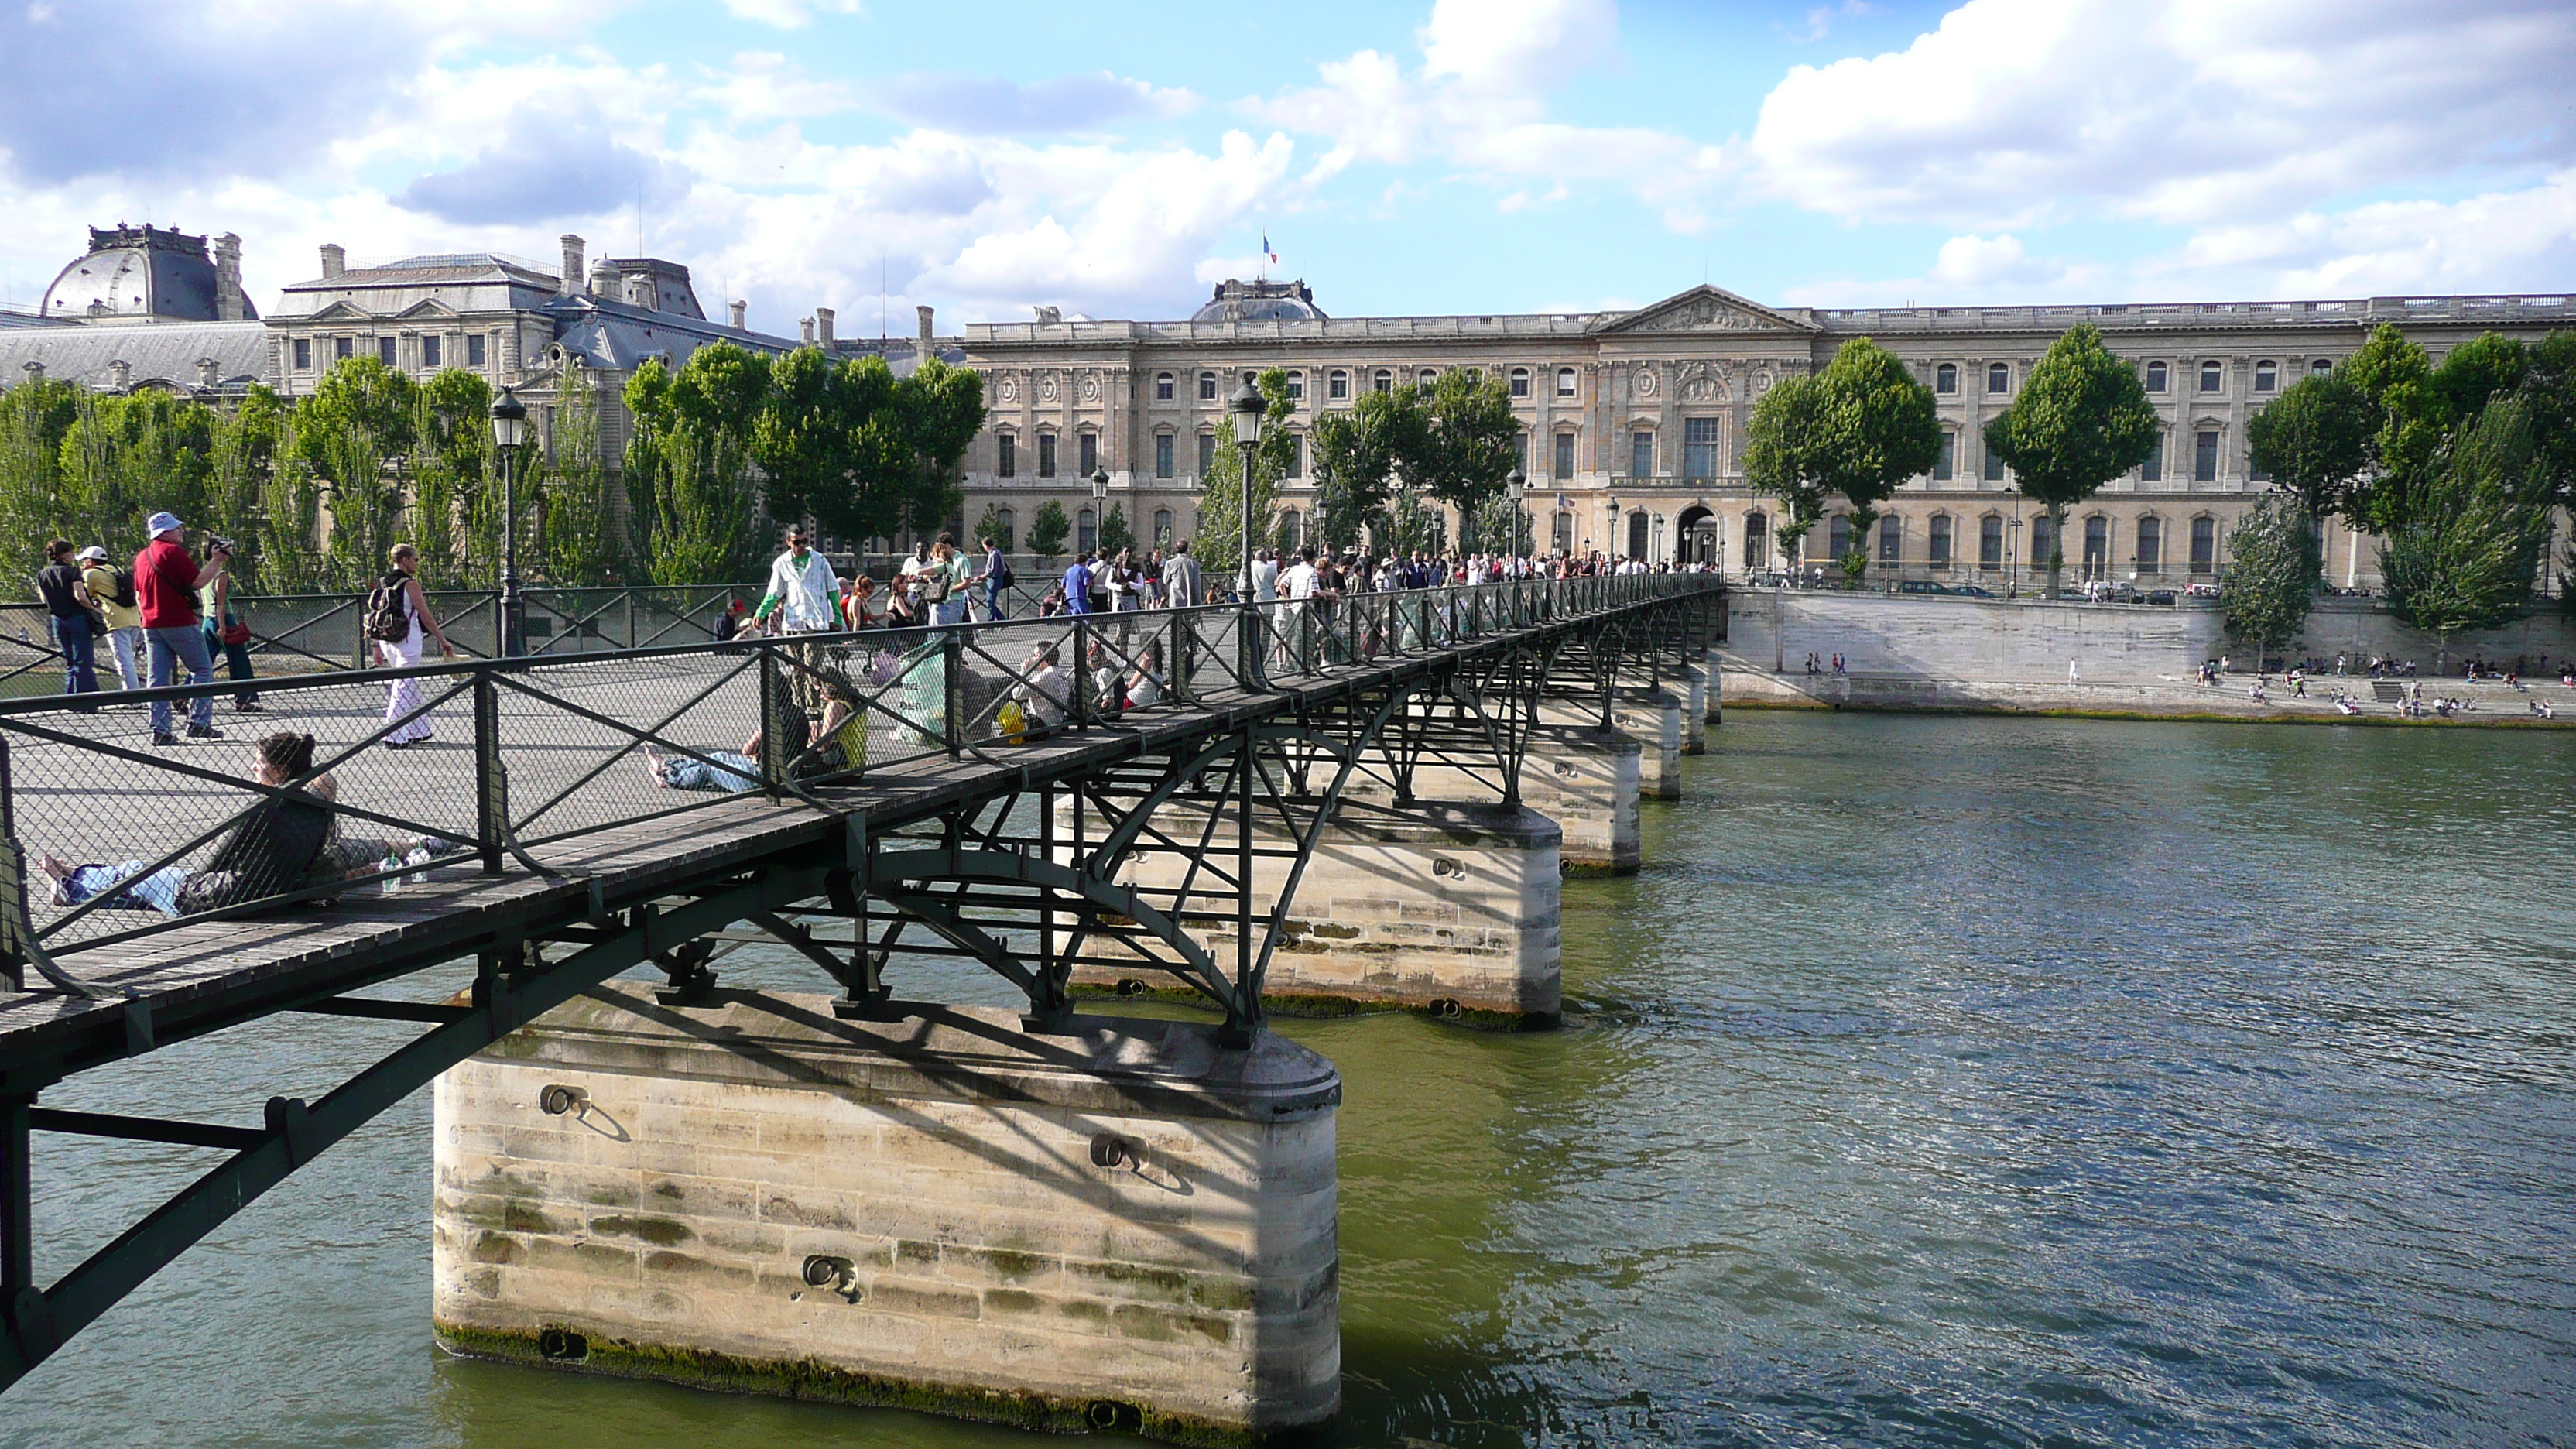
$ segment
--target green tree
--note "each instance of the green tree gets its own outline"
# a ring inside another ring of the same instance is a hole
[[[1238,574],[1242,569],[1241,508],[1244,494],[1240,450],[1236,445],[1233,420],[1230,414],[1217,435],[1212,464],[1202,484],[1199,532],[1192,549],[1209,575],[1220,580]],[[1278,480],[1285,475],[1294,443],[1285,426],[1296,410],[1283,369],[1271,368],[1259,374],[1254,383],[1265,400],[1264,425],[1254,456],[1249,490],[1251,515],[1257,521],[1254,547],[1277,546],[1274,511]]]
[[[0,536],[26,544],[52,537],[61,493],[64,441],[79,413],[81,388],[68,382],[38,377],[0,392]],[[4,572],[13,596],[32,598],[34,564]]]
[[[2262,654],[2285,649],[2298,635],[2314,602],[2319,565],[2316,528],[2296,493],[2263,496],[2228,535],[2228,564],[2220,582],[2220,608],[2228,633]]]
[[[1486,498],[1478,507],[1472,518],[1471,536],[1465,543],[1472,550],[1526,555],[1535,552],[1535,530],[1524,500],[1507,491]]]
[[[988,503],[973,530],[973,540],[979,544],[993,544],[1010,553],[1015,546],[1010,527],[1003,521],[997,504]]]
[[[1824,369],[1811,377],[1793,377],[1774,387],[1757,405],[1748,434],[1748,473],[1760,488],[1789,508],[1792,537],[1804,537],[1828,499],[1839,494],[1849,505],[1854,545],[1843,560],[1847,576],[1857,583],[1870,563],[1869,538],[1883,504],[1906,479],[1930,472],[1938,458],[1940,433],[1934,396],[1898,359],[1865,337],[1844,344]]]
[[[635,423],[624,467],[630,504],[650,503],[646,527],[647,567],[654,582],[666,585],[731,584],[758,577],[768,544],[753,475],[753,433],[769,401],[771,367],[767,359],[727,342],[700,348],[676,372],[650,359],[628,380],[624,399]]]
[[[218,520],[210,513],[208,488],[216,418],[211,408],[155,388],[120,396],[83,395],[76,399],[75,418],[64,438],[54,524],[65,538],[98,542],[120,558],[142,547],[141,525],[150,511],[168,509],[199,530],[218,531]]]
[[[767,477],[769,506],[777,517],[812,519],[839,538],[889,537],[908,528],[926,532],[938,528],[963,504],[956,467],[986,418],[980,374],[930,358],[899,381],[881,357],[867,356],[834,364],[817,348],[801,348],[775,363],[751,434],[755,455]]]
[[[1135,540],[1125,507],[1114,501],[1104,508],[1100,518],[1098,534],[1098,548],[1105,554],[1113,556],[1121,549],[1133,547]]]
[[[2521,392],[2529,405],[2535,451],[2548,475],[2561,507],[2576,507],[2576,331],[2559,330],[2530,348]],[[2576,590],[2569,591],[2570,602],[2576,604]]]
[[[416,441],[417,387],[408,377],[368,355],[340,360],[295,407],[293,440],[296,457],[323,486],[331,521],[325,570],[331,585],[345,590],[365,587],[385,570],[387,554],[404,520],[406,484],[403,468]]]
[[[2419,491],[2437,456],[2448,427],[2440,393],[2432,385],[2430,358],[2394,325],[2383,323],[2335,371],[2361,390],[2372,409],[2371,477],[2353,493],[2348,511],[2374,532],[2389,533],[2400,523],[2407,498]]]
[[[288,409],[274,392],[255,383],[236,406],[213,414],[208,487],[210,511],[220,530],[234,537],[238,547],[227,570],[243,593],[274,591],[273,570],[263,550],[267,534],[264,515],[265,494],[287,434]]]
[[[499,491],[488,483],[492,453],[489,386],[480,375],[453,368],[441,370],[419,388],[414,429],[417,442],[411,467],[412,497],[410,537],[420,551],[422,576],[432,588],[490,584],[496,577],[498,508],[484,495]]]
[[[1328,411],[1317,419],[1309,435],[1320,496],[1320,536],[1325,544],[1338,549],[1359,543],[1363,527],[1382,522],[1399,459],[1420,456],[1428,449],[1429,416],[1415,388],[1404,388],[1385,393],[1365,392],[1351,409]]]
[[[2374,417],[2367,395],[2340,373],[2309,376],[2293,384],[2247,422],[2250,462],[2278,487],[2298,497],[2311,526],[2344,510],[2370,463]]]
[[[1032,518],[1026,542],[1029,550],[1042,559],[1051,561],[1065,552],[1071,524],[1060,503],[1050,499],[1038,508]]]
[[[2400,522],[2382,544],[2378,554],[2390,608],[2402,621],[2436,635],[2447,654],[2447,639],[2456,632],[2501,624],[2529,599],[2550,531],[2550,478],[2535,449],[2528,404],[2518,396],[2495,397],[2444,451],[2437,465],[2422,471],[2397,509]]]
[[[1985,426],[1985,445],[2013,470],[2019,491],[2047,508],[2053,538],[2062,540],[2065,509],[2095,493],[2102,484],[2137,465],[2159,440],[2159,424],[2133,365],[2114,356],[2091,324],[2079,324],[2061,336],[2032,370],[2015,402]],[[2062,543],[2049,557],[2049,597],[2057,597],[2063,562]]]
[[[1785,513],[1777,532],[1785,558],[1796,559],[1803,539],[1822,518],[1831,493],[1824,481],[1829,466],[1824,441],[1828,433],[1823,392],[1813,376],[1791,376],[1776,383],[1756,406],[1746,428],[1746,476],[1753,489],[1782,503]]]
[[[599,390],[578,358],[569,354],[559,374],[548,455],[540,466],[533,486],[520,485],[522,544],[530,544],[540,575],[560,587],[602,587],[624,582],[629,573],[628,531],[619,520],[617,490],[602,459]],[[718,583],[741,582],[754,575],[741,569],[717,578],[691,579],[685,582]]]

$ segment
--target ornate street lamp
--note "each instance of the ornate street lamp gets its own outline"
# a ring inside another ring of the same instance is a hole
[[[1615,559],[1619,557],[1622,544],[1621,527],[1623,520],[1623,512],[1620,500],[1614,493],[1607,500],[1609,519],[1607,546],[1603,551]]]
[[[1093,498],[1095,527],[1094,547],[1104,546],[1107,535],[1105,523],[1109,478],[1104,466],[1097,464],[1089,479]]]
[[[1241,516],[1241,562],[1243,582],[1243,602],[1250,603],[1253,593],[1253,561],[1255,530],[1251,493],[1254,460],[1266,411],[1266,399],[1248,375],[1228,403],[1234,420],[1236,444],[1241,455],[1238,491],[1238,509]]]
[[[1515,501],[1517,519],[1528,522],[1532,535],[1532,551],[1535,552],[1535,521],[1528,508],[1530,480],[1525,469],[1516,465],[1506,479]],[[1516,557],[1519,553],[1519,541],[1516,536],[1508,542],[1505,552]]]
[[[524,655],[524,608],[516,566],[515,456],[526,440],[527,408],[515,398],[513,391],[507,387],[489,409],[494,441],[501,456],[504,491],[505,534],[501,578],[501,652],[506,658]]]

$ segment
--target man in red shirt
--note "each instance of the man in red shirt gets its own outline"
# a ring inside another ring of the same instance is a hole
[[[150,661],[149,685],[156,690],[175,685],[178,664],[187,664],[189,685],[204,685],[213,682],[213,667],[198,615],[198,589],[220,577],[228,563],[229,551],[217,546],[201,570],[181,541],[182,521],[167,511],[154,513],[146,524],[152,542],[134,558],[134,578]],[[210,695],[191,700],[187,736],[198,739],[221,738],[211,722],[213,700]],[[154,746],[174,746],[171,702],[157,699],[149,707]]]

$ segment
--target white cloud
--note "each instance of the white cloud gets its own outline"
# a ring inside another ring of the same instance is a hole
[[[1004,79],[950,74],[916,73],[892,77],[875,87],[875,104],[887,113],[912,122],[961,133],[995,135],[1076,132],[1096,129],[1107,122],[1141,114],[1176,116],[1196,109],[1201,99],[1186,89],[1157,88],[1145,82],[1101,72],[1022,84]]]
[[[2248,214],[2278,214],[2371,188],[2475,168],[2552,166],[2576,159],[2576,138],[2566,126],[2566,77],[2576,64],[2576,10],[2542,0],[2469,0],[2433,7],[2396,0],[2293,0],[2260,8],[2225,0],[1968,0],[1904,51],[1793,69],[1765,99],[1749,148],[1762,187],[1801,206],[1848,219],[2013,227],[2095,212],[2195,225]]]
[[[791,30],[804,27],[818,14],[862,16],[867,12],[861,0],[724,0],[725,8],[733,17]]]

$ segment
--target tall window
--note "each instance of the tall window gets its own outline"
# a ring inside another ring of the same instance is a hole
[[[1990,442],[1983,447],[1983,456],[1982,479],[1988,482],[2000,482],[2005,480],[2006,472],[2004,461],[2000,453]]]
[[[1284,548],[1292,553],[1303,545],[1303,519],[1299,511],[1291,509],[1284,512],[1279,518],[1279,529]]]
[[[1287,453],[1284,476],[1291,478],[1303,477],[1304,471],[1305,438],[1302,434],[1291,433],[1287,440]]]
[[[2215,482],[2218,477],[2220,434],[2217,430],[2202,430],[2196,434],[2194,480],[2201,482]]]
[[[1090,432],[1083,432],[1078,435],[1078,445],[1079,475],[1087,480],[1099,466],[1098,446],[1098,435]]]
[[[1169,547],[1173,540],[1173,515],[1169,509],[1157,509],[1153,515],[1153,541],[1156,547]]]
[[[1154,385],[1156,401],[1172,401],[1175,396],[1175,382],[1173,374],[1166,372],[1156,374]]]
[[[2168,386],[2168,365],[2162,361],[2152,361],[2147,364],[2145,371],[2145,390],[2150,393],[2164,393]]]
[[[1929,520],[1928,545],[1928,558],[1930,566],[1935,569],[1947,569],[1951,565],[1953,540],[1952,536],[1953,522],[1948,515],[1936,515]]]
[[[2258,392],[2270,392],[2276,389],[2278,382],[2278,370],[2276,362],[2267,359],[2258,361],[2255,366],[2254,389]]]
[[[2145,573],[2160,573],[2162,536],[2161,521],[2157,518],[2151,516],[2140,519],[2136,526],[2135,550],[2137,567]]]
[[[1576,395],[1577,377],[1576,369],[1569,367],[1557,369],[1555,381],[1555,395],[1560,398],[1571,398]]]
[[[1201,371],[1198,380],[1198,398],[1202,401],[1215,401],[1218,396],[1218,375],[1212,371]]]
[[[2140,466],[2141,482],[2153,483],[2162,481],[2163,459],[2165,448],[2165,432],[2160,428],[2156,433],[2149,451]]]
[[[1940,444],[1931,476],[1934,480],[1945,481],[1953,479],[1955,475],[1955,459],[1957,436],[1955,432],[1945,430],[1940,436]]]
[[[296,370],[309,370],[311,366],[311,342],[309,338],[295,338],[293,342],[293,365]]]
[[[1098,519],[1093,508],[1084,504],[1077,514],[1077,547],[1087,553],[1098,546]]]
[[[1016,438],[1011,434],[1006,432],[996,435],[996,475],[1001,478],[1012,478],[1016,476]]]
[[[1509,395],[1516,399],[1531,397],[1531,381],[1529,368],[1513,368],[1509,376]]]
[[[1197,476],[1203,479],[1212,471],[1216,439],[1213,433],[1203,432],[1197,435]]]
[[[1902,519],[1891,513],[1881,519],[1878,526],[1879,542],[1879,558],[1882,563],[1899,563],[1902,557]]]
[[[1653,476],[1654,434],[1650,431],[1633,431],[1631,437],[1631,477],[1646,478]]]
[[[2199,391],[2204,394],[2217,393],[2223,389],[2223,368],[2219,362],[2213,360],[2204,362],[2200,365],[2199,380]]]
[[[1558,554],[1570,555],[1573,551],[1574,529],[1574,517],[1570,511],[1558,510],[1554,514],[1553,533],[1553,547]]]
[[[1328,376],[1328,398],[1337,400],[1346,399],[1350,396],[1350,374],[1344,370],[1334,370]]]
[[[1525,431],[1517,431],[1514,436],[1514,457],[1515,467],[1519,469],[1526,475],[1530,466],[1530,435]]]
[[[2002,566],[2004,549],[2004,520],[1998,515],[1989,515],[1980,520],[1978,554],[1979,568],[1994,571]]]
[[[380,336],[377,341],[379,359],[386,367],[394,367],[398,365],[397,339],[392,336]]]
[[[2053,521],[2044,513],[2031,519],[2030,538],[2030,552],[2025,564],[2032,568],[2044,568],[2057,550],[2057,541]]]
[[[1293,403],[1302,403],[1305,396],[1305,374],[1301,371],[1292,371],[1287,374],[1287,393]]]
[[[2215,528],[2214,519],[2204,516],[2190,520],[2190,572],[2194,574],[2207,574],[2214,571],[2215,544]]]
[[[1433,386],[1437,380],[1438,374],[1436,369],[1428,368],[1418,369],[1417,380],[1420,385],[1426,388]]]
[[[435,334],[427,334],[421,338],[422,356],[422,364],[424,368],[435,368],[442,365],[442,337]]]
[[[1038,459],[1038,478],[1052,478],[1057,476],[1057,436],[1051,433],[1042,433],[1037,437]]]
[[[996,520],[999,531],[997,542],[1005,553],[1014,551],[1016,538],[1015,527],[1015,510],[1006,507],[996,510]]]
[[[1847,515],[1836,514],[1828,522],[1828,555],[1831,560],[1840,561],[1850,553],[1851,537],[1850,521]]]
[[[1643,561],[1647,556],[1650,546],[1651,515],[1646,511],[1640,508],[1629,515],[1627,557]]]
[[[2109,552],[2109,528],[2107,518],[2098,515],[2085,519],[2082,563],[2087,572],[2098,573],[2106,566]]]
[[[2312,375],[2322,375],[2329,374],[2334,366],[2333,360],[2325,357],[2317,357],[2310,362],[2309,369]]]
[[[1712,417],[1696,417],[1684,419],[1684,477],[1692,479],[1712,479],[1719,476],[1720,419]]]
[[[1175,455],[1175,437],[1168,432],[1155,435],[1155,476],[1159,479],[1172,479],[1176,476]]]
[[[2000,394],[2010,392],[2010,370],[2007,364],[1997,362],[1988,367],[1986,391],[1990,394]]]
[[[1554,436],[1553,443],[1552,476],[1558,479],[1568,479],[1574,476],[1575,470],[1576,434],[1569,432],[1561,432]]]
[[[1955,364],[1942,363],[1935,370],[1935,393],[1946,395],[1955,394],[1958,390],[1958,369]]]
[[[1744,546],[1744,560],[1746,569],[1758,569],[1768,565],[1768,532],[1767,515],[1756,510],[1748,515],[1745,523]]]
[[[485,337],[479,333],[467,335],[465,339],[466,347],[466,364],[470,367],[480,367],[486,365]]]
[[[1392,389],[1392,372],[1387,369],[1376,369],[1373,375],[1372,382],[1373,390],[1380,394],[1389,394]]]
[[[347,336],[341,336],[334,339],[334,355],[336,359],[347,359],[353,356],[354,339]]]

